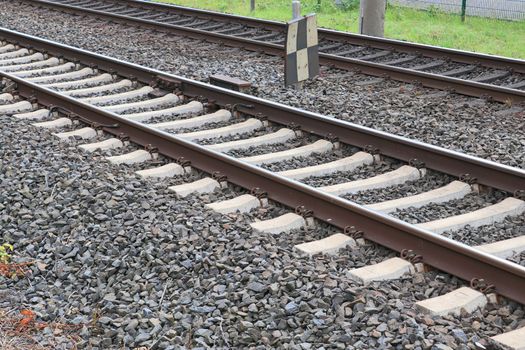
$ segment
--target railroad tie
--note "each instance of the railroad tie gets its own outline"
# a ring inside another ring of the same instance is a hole
[[[72,125],[73,124],[70,118],[62,117],[49,121],[35,123],[31,124],[36,127],[48,129],[54,129]]]
[[[0,53],[0,63],[1,65],[2,61],[7,61],[8,59],[12,59],[22,57],[27,57],[29,54],[29,50],[25,48],[22,48],[15,51],[11,51],[3,53]]]
[[[34,70],[51,67],[56,66],[60,64],[60,60],[57,58],[53,57],[46,60],[37,61],[33,62],[6,66],[1,68],[2,71],[7,72],[13,72],[27,70]]]
[[[191,118],[179,120],[158,123],[152,124],[148,124],[152,127],[162,130],[174,130],[186,128],[191,128],[200,127],[207,124],[211,123],[215,123],[222,122],[230,120],[232,116],[230,112],[226,110],[222,109],[213,113]]]
[[[59,65],[46,68],[32,70],[28,70],[13,72],[12,74],[18,77],[23,78],[27,78],[35,76],[46,75],[51,75],[69,72],[73,71],[76,67],[74,63],[69,62]]]
[[[329,175],[339,171],[344,172],[350,172],[361,166],[374,163],[374,156],[365,152],[359,152],[351,156],[327,163],[301,168],[278,172],[279,175],[294,179],[303,179],[308,177]]]
[[[336,233],[328,237],[318,240],[295,245],[294,248],[302,253],[312,256],[316,254],[326,254],[331,255],[336,254],[339,250],[344,248],[348,246],[353,248],[357,246],[356,241],[352,238],[344,234],[340,233]]]
[[[227,152],[234,149],[247,149],[251,147],[256,147],[266,145],[276,144],[283,143],[290,140],[295,138],[296,134],[292,129],[282,128],[275,132],[252,138],[233,141],[209,145],[208,148],[219,152]]]
[[[84,68],[70,72],[33,77],[28,77],[26,80],[33,83],[46,83],[59,82],[69,80],[75,80],[84,78],[89,76],[95,73],[93,69],[89,68]]]
[[[416,180],[422,177],[425,173],[424,169],[419,169],[406,165],[405,165],[393,171],[365,179],[348,182],[334,185],[319,187],[320,190],[335,195],[342,195],[367,190],[383,188],[389,187],[402,184],[408,181]]]
[[[295,148],[277,152],[269,153],[253,156],[241,158],[242,160],[255,165],[269,164],[291,159],[297,157],[306,157],[314,153],[325,153],[331,151],[334,147],[334,143],[324,140],[319,140],[313,143]]]
[[[507,70],[503,71],[499,70],[500,71],[497,71],[482,75],[472,79],[472,81],[486,83],[490,83],[499,79],[501,79],[511,75],[511,72]]]
[[[16,49],[14,45],[12,44],[6,44],[8,45],[0,46],[0,53],[4,53],[15,50]]]
[[[200,194],[207,193],[211,193],[217,189],[221,188],[221,184],[214,179],[207,177],[193,182],[169,187],[170,190],[176,193],[179,197],[183,198],[188,196],[194,193]]]
[[[365,266],[355,269],[349,271],[350,278],[361,284],[367,284],[372,282],[393,280],[398,279],[405,275],[409,275],[415,273],[415,267],[408,261],[398,257],[394,257],[383,261],[379,263]]]
[[[521,327],[521,328],[498,335],[491,338],[495,341],[506,346],[512,350],[525,350],[525,327]]]
[[[184,174],[185,170],[181,165],[175,163],[171,163],[158,167],[137,171],[134,173],[144,178],[162,178],[171,177]]]
[[[4,103],[12,101],[14,99],[13,95],[12,95],[8,93],[1,93],[0,96],[0,104],[4,104]]]
[[[297,214],[293,213],[288,213],[272,219],[260,221],[255,222],[250,224],[253,230],[260,233],[264,233],[277,234],[289,232],[295,229],[299,229],[305,227],[307,223],[305,219],[301,216]]]
[[[80,98],[79,100],[86,103],[97,105],[101,105],[113,103],[130,100],[137,98],[140,98],[148,96],[148,94],[154,90],[151,86],[145,86],[138,89],[116,94],[100,96],[92,97],[88,97]]]
[[[240,135],[256,131],[264,126],[264,124],[260,119],[251,118],[245,121],[227,126],[219,128],[202,130],[198,131],[177,134],[178,137],[188,140],[192,141],[196,141],[206,139],[218,137],[227,137],[235,135]]]
[[[449,217],[415,225],[418,227],[437,233],[442,233],[449,230],[458,230],[468,225],[474,228],[481,226],[495,223],[503,220],[508,216],[512,216],[519,215],[525,212],[525,201],[513,197],[509,197],[500,202],[484,208],[464,214]]]
[[[114,138],[110,138],[99,142],[92,143],[79,145],[78,148],[82,149],[87,152],[93,152],[97,150],[106,150],[120,148],[124,146],[124,144],[120,139]]]
[[[462,287],[443,295],[417,302],[415,305],[421,311],[436,316],[443,316],[450,315],[459,316],[463,312],[471,313],[478,309],[484,308],[488,301],[487,297],[482,293],[471,288],[467,287]]]
[[[32,104],[28,101],[21,101],[16,103],[0,105],[0,114],[11,115],[11,114],[15,114],[23,112],[28,112],[32,110],[33,108]]]
[[[397,65],[413,61],[414,60],[418,57],[414,55],[410,55],[408,56],[402,57],[388,61],[381,62],[383,63],[381,64],[392,65]]]
[[[123,113],[137,109],[153,108],[158,107],[169,104],[174,104],[180,101],[178,96],[174,94],[170,93],[161,97],[150,99],[143,101],[134,102],[114,105],[106,106],[102,109],[118,114]]]
[[[54,135],[60,139],[64,141],[68,141],[72,138],[80,137],[82,139],[88,139],[95,138],[97,135],[97,131],[94,129],[89,127],[85,127],[83,128],[71,131],[52,134]]]
[[[366,207],[385,213],[389,213],[399,209],[403,209],[411,207],[414,208],[418,208],[433,203],[443,203],[452,200],[459,199],[472,192],[471,186],[466,183],[458,181],[454,181],[447,185],[430,191],[429,191],[415,195],[397,199],[391,200],[369,205]]]
[[[505,86],[506,88],[515,89],[521,89],[525,88],[525,80],[523,80],[506,86]]]
[[[18,119],[25,120],[41,120],[50,116],[49,111],[50,110],[44,109],[40,109],[33,111],[24,113],[14,114],[13,117]],[[33,124],[33,125],[38,126],[40,125],[37,125]]]
[[[468,65],[466,66],[444,72],[438,73],[441,75],[445,76],[454,77],[459,76],[463,74],[469,73],[475,70],[477,66],[473,65]]]
[[[105,73],[96,76],[83,79],[63,82],[58,82],[43,84],[44,87],[55,89],[71,89],[77,87],[83,87],[90,86],[98,84],[112,82],[113,78],[111,74]]]
[[[206,204],[205,207],[219,213],[224,214],[237,213],[235,212],[245,213],[249,212],[253,209],[257,208],[261,206],[261,199],[249,194],[245,194],[240,196],[227,200]]]
[[[189,103],[165,109],[144,112],[128,114],[123,114],[123,116],[131,120],[142,122],[144,122],[156,117],[165,116],[169,115],[174,116],[183,114],[196,113],[202,112],[204,107],[201,102],[197,101],[191,101]]]
[[[129,88],[133,85],[132,81],[128,80],[129,79],[125,79],[114,83],[92,87],[62,91],[60,92],[66,96],[77,97],[86,97],[94,94],[109,93],[117,91],[125,88]]]
[[[503,259],[506,259],[516,254],[519,254],[525,251],[525,235],[520,236],[483,245],[475,246],[475,248],[480,250],[486,253],[494,255]]]
[[[372,60],[390,55],[391,53],[392,55],[392,51],[388,50],[384,50],[371,54],[357,57],[358,59],[366,61]]]
[[[145,150],[137,150],[132,152],[121,155],[115,156],[105,157],[110,163],[118,165],[121,164],[125,164],[130,165],[144,162],[153,159],[153,157],[151,153]]]

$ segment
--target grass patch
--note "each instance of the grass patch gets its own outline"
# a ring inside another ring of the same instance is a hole
[[[385,25],[385,37],[445,47],[490,54],[525,59],[525,21],[508,21],[475,17],[468,17],[463,24],[458,16],[434,10],[430,11],[423,11],[394,6],[388,6]],[[255,12],[250,12],[250,0],[156,0],[162,2],[174,4],[272,20],[285,21],[291,19],[291,0],[256,0],[256,8]],[[358,12],[359,0],[342,0],[345,5],[342,9],[334,5],[332,0],[322,0],[320,8],[317,0],[302,0],[302,14],[317,12],[319,25],[326,28],[352,32],[358,32]]]

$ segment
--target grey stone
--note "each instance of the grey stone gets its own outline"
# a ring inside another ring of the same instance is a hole
[[[129,322],[125,328],[126,331],[128,332],[136,329],[139,324],[139,321],[137,319],[133,319],[129,321]]]
[[[267,287],[263,284],[256,282],[250,282],[247,286],[248,289],[257,293],[263,292],[266,291]]]
[[[139,333],[135,339],[135,342],[139,344],[140,344],[150,339],[150,334],[146,333]]]
[[[453,329],[452,332],[453,336],[459,341],[463,343],[465,343],[469,340],[468,339],[466,335],[463,330],[459,329]]]
[[[204,314],[213,312],[216,308],[217,307],[209,306],[191,306],[190,309],[191,310],[195,312]]]
[[[299,311],[299,305],[298,305],[294,302],[289,302],[289,303],[285,305],[285,310],[287,314],[293,314]]]

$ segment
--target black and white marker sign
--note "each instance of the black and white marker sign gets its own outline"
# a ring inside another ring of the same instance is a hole
[[[287,23],[287,33],[285,47],[286,47],[285,70],[285,85],[295,84],[308,79],[313,78],[319,74],[318,36],[316,15],[312,14],[301,18],[292,20]]]

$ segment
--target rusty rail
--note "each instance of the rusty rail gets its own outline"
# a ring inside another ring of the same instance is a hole
[[[293,123],[300,125],[303,130],[324,137],[329,135],[337,137],[342,142],[362,148],[370,147],[378,150],[381,154],[407,162],[417,159],[428,168],[457,177],[468,175],[476,179],[479,184],[513,193],[525,189],[525,170],[511,167],[490,161],[376,130],[341,120],[306,111],[233,91],[228,90],[116,59],[6,29],[0,29],[0,38],[12,42],[17,42],[21,45],[47,52],[52,55],[63,56],[70,60],[76,60],[88,66],[93,65],[105,71],[115,71],[122,76],[136,79],[145,84],[156,82],[171,88],[176,88],[189,97],[203,96],[220,106],[235,105],[238,110],[251,116],[264,116],[273,122],[285,125]]]
[[[506,103],[516,103],[525,101],[525,91],[460,79],[404,68],[323,53],[320,53],[320,63],[342,69],[358,71],[369,75],[385,77],[409,83],[421,84],[424,86],[458,93],[470,96],[487,98]],[[266,42],[243,38],[148,20],[80,7],[73,6],[45,0],[18,0],[70,13],[83,14],[87,13],[97,17],[119,23],[133,24],[141,27],[190,37],[207,41],[221,43],[254,51],[262,51],[269,54],[284,56],[283,46]],[[321,38],[343,41],[359,45],[369,45],[373,47],[398,50],[407,52],[422,53],[431,57],[445,57],[459,62],[481,64],[497,68],[510,69],[517,72],[525,72],[525,63],[521,60],[481,54],[426,45],[409,43],[391,39],[377,38],[323,29],[319,33]],[[200,10],[165,4],[133,0],[114,0],[115,2],[142,8],[158,9],[207,18],[214,19],[220,18],[235,23],[261,27],[282,32],[284,28],[284,23],[224,14],[204,10]]]
[[[429,57],[442,58],[446,58],[457,62],[482,64],[491,67],[505,69],[511,69],[516,72],[525,73],[525,61],[511,58],[472,52],[403,41],[392,39],[375,37],[345,32],[322,28],[319,28],[319,35],[320,39],[325,39],[344,42],[356,45],[363,45],[381,49],[396,50],[403,52],[415,53],[419,53]],[[247,26],[259,27],[275,31],[285,32],[285,25],[283,22],[260,19],[229,14],[214,11],[185,7],[172,4],[162,3],[152,1],[134,0],[110,0],[115,2],[130,6],[138,7],[147,9],[168,11],[175,14],[180,14],[196,16],[203,18],[219,20],[246,25]]]

